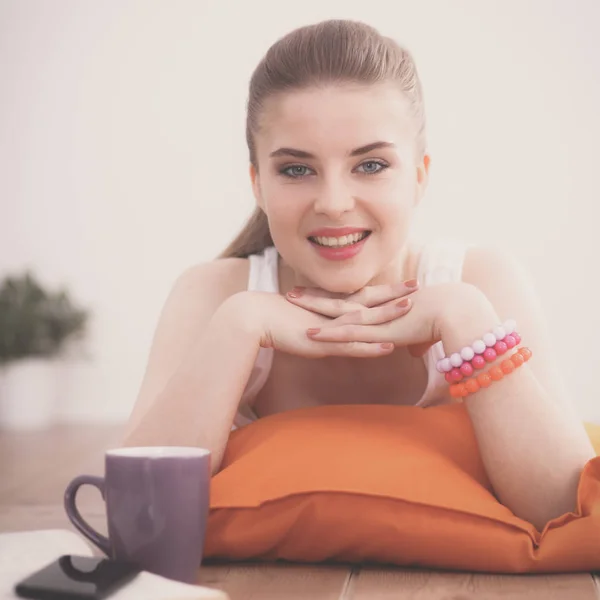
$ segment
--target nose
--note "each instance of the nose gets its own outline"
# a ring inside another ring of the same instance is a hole
[[[318,191],[318,195],[314,202],[314,209],[316,213],[325,215],[333,220],[338,220],[346,213],[353,210],[355,206],[355,201],[350,191],[344,183],[339,181],[330,181],[325,183]]]

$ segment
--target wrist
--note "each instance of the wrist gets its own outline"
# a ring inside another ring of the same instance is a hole
[[[467,345],[471,345],[476,339],[480,339],[486,332],[490,331],[496,326],[501,324],[500,318],[489,299],[475,286],[465,285],[447,306],[438,323],[440,337],[446,355],[450,356],[453,352],[458,352]]]
[[[213,317],[217,327],[226,327],[234,331],[243,338],[255,342],[259,345],[263,346],[266,333],[264,314],[265,297],[270,294],[245,290],[232,295],[223,302]]]

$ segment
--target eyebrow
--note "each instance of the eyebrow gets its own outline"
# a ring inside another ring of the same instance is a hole
[[[290,156],[301,159],[315,159],[316,156],[308,152],[301,150],[292,148],[282,147],[270,153],[270,157],[272,158],[284,156]],[[384,148],[393,148],[397,147],[394,143],[382,141],[377,141],[355,149],[350,152],[349,156],[353,157],[363,155],[373,151],[374,150]]]

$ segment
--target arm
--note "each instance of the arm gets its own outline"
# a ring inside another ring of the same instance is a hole
[[[242,293],[225,301],[210,320],[204,332],[190,349],[185,358],[163,391],[154,398],[143,415],[129,431],[124,446],[163,445],[177,445],[198,446],[210,450],[212,454],[212,473],[216,473],[219,469],[237,407],[253,367],[260,345],[260,334],[249,319],[246,326],[237,316],[241,314],[240,297]]]
[[[490,249],[476,248],[469,252],[463,271],[463,281],[429,286],[412,294],[413,307],[405,314],[393,316],[394,305],[376,306],[345,314],[316,331],[306,332],[311,339],[329,343],[376,342],[408,347],[413,356],[419,356],[434,343],[441,340],[448,355],[460,350],[500,323],[509,318],[515,319],[523,345],[531,348],[534,357],[512,374],[464,399],[473,424],[484,465],[499,499],[519,517],[528,521],[541,530],[550,519],[575,510],[576,491],[582,468],[595,454],[584,426],[576,412],[562,380],[555,349],[549,340],[530,278],[510,255]],[[302,304],[309,309],[318,305],[316,297],[305,294]]]
[[[242,291],[248,276],[248,263],[240,259],[225,259],[191,267],[179,276],[163,308],[154,337],[143,381],[125,432],[124,445],[197,445],[208,448],[216,453],[213,457],[213,467],[217,468],[220,461],[219,440],[226,439],[231,423],[226,426],[224,422],[233,417],[257,352],[258,339],[251,328],[255,321],[240,322],[239,297],[248,293]],[[220,399],[219,406],[215,402],[215,397]]]
[[[315,343],[306,336],[305,329],[321,325],[330,319],[290,304],[278,294],[244,291],[231,294],[247,274],[223,273],[223,263],[211,263],[183,276],[175,286],[164,308],[153,344],[146,375],[127,428],[124,445],[185,445],[198,446],[211,450],[213,474],[219,470],[233,419],[260,347],[264,346],[306,357],[317,358],[329,355],[378,356],[389,352],[376,343],[343,344]]]
[[[524,346],[529,347],[533,353],[531,360],[500,381],[465,398],[464,402],[472,421],[483,461],[498,498],[518,516],[532,523],[540,532],[548,521],[567,512],[574,511],[578,484],[582,468],[595,454],[582,422],[578,417],[566,392],[546,330],[540,316],[541,312],[528,275],[512,257],[491,249],[477,249],[466,260],[463,279],[477,287],[470,301],[456,307],[440,325],[442,341],[447,354],[457,351],[481,336],[502,320],[514,318]]]

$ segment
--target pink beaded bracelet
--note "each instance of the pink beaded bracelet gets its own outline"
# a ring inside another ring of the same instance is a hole
[[[502,326],[496,327],[490,332],[483,335],[481,339],[477,340],[470,346],[466,346],[459,352],[453,354],[449,357],[445,357],[438,361],[436,367],[439,372],[445,374],[446,379],[450,384],[461,380],[465,376],[470,376],[475,369],[481,369],[488,363],[495,361],[497,357],[520,343],[521,339],[516,330],[516,321],[508,320]]]
[[[471,376],[475,370],[482,369],[486,364],[494,362],[498,357],[502,355],[510,349],[521,343],[521,336],[515,331],[496,343],[493,347],[489,347],[480,355],[475,355],[471,361],[464,361],[459,368],[453,367],[450,371],[445,373],[445,378],[448,383],[453,384],[459,382],[465,377]]]

